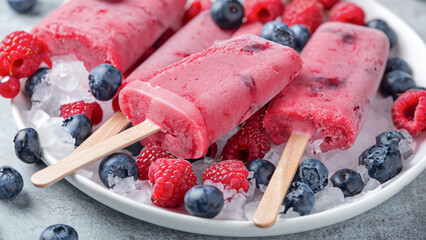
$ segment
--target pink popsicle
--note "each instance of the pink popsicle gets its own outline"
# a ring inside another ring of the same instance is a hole
[[[225,40],[231,37],[233,31],[224,31],[215,24],[211,18],[209,11],[205,11],[193,19],[174,35],[162,46],[157,50],[134,71],[126,80],[128,81],[139,80],[143,80],[152,73],[162,68],[179,61],[190,55],[201,51],[213,45],[215,41]]]
[[[249,34],[253,34],[257,36],[261,35],[260,34],[260,32],[263,26],[263,24],[259,22],[250,22],[252,23],[248,23],[244,24],[237,30],[235,32],[232,36],[232,38],[242,36],[240,35]]]
[[[148,119],[160,126],[161,131],[144,140],[161,146],[177,156],[184,158],[197,158],[204,155],[209,145],[250,116],[282,90],[300,71],[302,63],[297,53],[292,49],[260,38],[253,35],[245,35],[238,38],[231,39],[213,46],[201,52],[192,55],[177,63],[164,68],[147,82],[139,81],[133,81],[126,85],[120,93],[120,105],[122,111],[135,125]]]
[[[323,152],[335,149],[346,149],[352,146],[367,116],[370,104],[376,94],[385,66],[388,55],[389,43],[385,35],[380,31],[364,27],[334,22],[324,24],[317,30],[308,43],[301,54],[304,64],[302,71],[295,80],[272,101],[264,119],[264,127],[271,136],[274,143],[279,144],[287,141],[290,135],[295,132],[304,133],[310,136],[311,141],[322,139],[320,147]]]
[[[294,176],[306,146],[309,140],[313,141],[321,139],[320,151],[327,151],[333,149],[346,149],[352,146],[366,118],[370,104],[376,94],[385,66],[389,49],[389,41],[383,32],[359,26],[344,23],[330,22],[320,26],[305,47],[301,54],[304,64],[302,71],[292,83],[273,99],[264,118],[264,127],[271,136],[273,141],[277,144],[288,141],[284,151],[253,218],[255,225],[261,227],[271,227],[275,222],[281,205]]]
[[[89,70],[102,63],[110,63],[123,72],[130,68],[167,28],[177,19],[185,4],[186,0],[124,0],[116,1],[94,0],[72,0],[57,9],[39,23],[32,29],[32,33],[47,47],[47,63],[52,56],[72,54],[85,63],[85,67]]]

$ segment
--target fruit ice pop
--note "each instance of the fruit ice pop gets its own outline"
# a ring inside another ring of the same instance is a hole
[[[247,23],[243,25],[237,30],[235,32],[232,36],[232,38],[242,36],[240,35],[249,34],[253,34],[257,36],[259,36],[262,28],[263,26],[263,24],[259,22],[253,22],[251,23]]]
[[[129,83],[121,90],[119,99],[122,112],[135,124],[149,120],[160,126],[161,130],[143,141],[162,146],[176,156],[184,158],[198,158],[205,154],[209,145],[250,116],[282,90],[299,72],[303,64],[297,53],[292,49],[249,34],[222,42],[203,51],[192,55],[159,71],[148,81],[133,81]]]
[[[370,104],[376,93],[385,67],[389,49],[389,41],[382,32],[370,28],[335,22],[330,22],[322,25],[315,33],[302,52],[301,57],[304,62],[304,66],[297,78],[272,101],[264,119],[264,127],[271,136],[274,143],[279,144],[286,142],[292,133],[301,133],[308,134],[312,142],[317,140],[321,141],[320,147],[322,152],[334,149],[346,149],[352,146],[367,116]]]
[[[154,72],[162,68],[179,61],[184,58],[190,55],[201,51],[213,45],[215,41],[225,40],[231,37],[233,32],[223,30],[214,23],[210,15],[209,11],[205,11],[193,19],[174,35],[162,46],[157,50],[145,61],[126,79],[128,81],[137,80],[142,80]]]
[[[110,63],[123,72],[130,68],[155,41],[178,17],[184,7],[186,0],[126,0],[114,1],[92,0],[72,0],[61,6],[40,22],[32,29],[32,33],[47,47],[47,63],[52,56],[72,54],[85,63],[85,67],[89,70],[102,63]]]

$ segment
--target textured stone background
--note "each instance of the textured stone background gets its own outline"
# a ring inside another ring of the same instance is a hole
[[[43,168],[45,164],[27,165],[17,160],[14,154],[12,139],[18,130],[11,116],[9,101],[0,97],[0,130],[1,134],[0,147],[0,165],[11,165],[20,171],[24,178],[25,185],[22,193],[13,200],[0,200],[0,240],[21,240],[37,239],[44,228],[54,223],[65,223],[75,227],[81,239],[205,239],[227,239],[229,238],[207,236],[182,232],[161,227],[129,217],[101,204],[82,193],[64,180],[48,188],[39,189],[31,185],[30,176],[39,169]],[[426,239],[426,172],[423,172],[411,183],[389,200],[375,208],[350,220],[317,230],[287,236],[271,237],[270,239],[386,239]],[[39,4],[33,13],[28,16],[14,15],[7,5],[6,0],[1,0],[0,5],[0,39],[7,33],[17,29],[27,29],[48,13],[59,5],[60,0],[39,0]],[[406,21],[426,41],[426,0],[378,0]]]

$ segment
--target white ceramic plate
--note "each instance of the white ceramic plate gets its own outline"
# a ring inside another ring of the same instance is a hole
[[[383,185],[382,189],[370,192],[356,201],[338,206],[329,210],[301,217],[285,219],[279,219],[273,227],[265,229],[258,228],[250,221],[219,220],[205,219],[194,217],[178,212],[180,210],[168,210],[153,206],[145,205],[118,195],[107,189],[99,182],[95,182],[77,174],[71,176],[66,179],[76,187],[99,202],[128,215],[151,223],[178,230],[203,234],[227,236],[262,236],[281,235],[311,230],[346,220],[367,211],[388,199],[408,184],[426,168],[426,134],[421,135],[413,140],[416,142],[415,157],[405,166],[405,170],[396,177]],[[426,69],[422,64],[426,62],[426,47],[422,40],[417,36],[415,32],[395,15],[376,2],[369,0],[354,1],[364,9],[368,19],[379,18],[386,20],[397,33],[399,42],[390,55],[399,56],[407,61],[412,66],[416,82],[422,86],[426,86]],[[19,128],[23,128],[27,126],[22,110],[27,109],[29,104],[22,94],[13,100],[13,115]],[[45,160],[48,165],[58,161],[49,152],[44,152]]]

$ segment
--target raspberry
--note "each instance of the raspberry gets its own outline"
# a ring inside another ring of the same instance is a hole
[[[4,97],[5,98],[13,98],[19,93],[20,89],[20,83],[18,78],[14,76],[5,76],[0,82],[0,95]]]
[[[244,162],[250,161],[259,158],[263,158],[266,153],[270,150],[271,146],[270,140],[265,131],[262,129],[251,127],[243,127],[235,134],[230,138],[228,140],[223,149],[221,159],[226,160],[236,159],[240,160]]]
[[[44,49],[41,43],[32,35],[23,31],[18,31],[10,34],[4,38],[0,45],[0,76],[12,75],[18,78],[27,77],[31,75],[36,72],[44,58]]]
[[[407,130],[410,134],[415,135],[419,134],[426,129],[426,90],[409,90],[398,97],[393,104],[391,112],[392,120],[395,126],[399,129],[403,128]]]
[[[72,103],[68,104],[64,104],[60,106],[60,117],[62,117],[65,119],[69,117],[77,114],[81,114],[87,116],[85,117],[89,118],[93,126],[94,125],[98,124],[102,121],[103,113],[103,112],[100,106],[97,102],[87,103],[83,101],[79,101]]]
[[[360,25],[364,25],[365,14],[363,10],[355,4],[346,2],[340,2],[333,7],[330,12],[330,21],[336,21],[350,23]]]
[[[202,175],[202,180],[203,184],[207,179],[215,183],[219,183],[223,184],[225,190],[234,189],[240,191],[241,188],[243,192],[247,192],[250,185],[247,179],[249,173],[243,162],[238,160],[225,160],[227,161],[222,161],[212,165],[205,169]]]
[[[211,1],[209,0],[195,0],[191,5],[185,12],[182,19],[182,25],[184,25],[194,18],[195,17],[201,12],[205,10],[209,10],[211,5]]]
[[[263,119],[266,113],[267,109],[267,107],[265,106],[259,109],[259,110],[243,123],[242,127],[252,127],[260,129],[264,128],[263,127]]]
[[[324,7],[326,9],[330,9],[336,4],[341,1],[339,0],[318,0]]]
[[[159,206],[172,208],[184,204],[184,196],[189,189],[197,185],[197,178],[193,171],[192,165],[188,161],[181,159],[171,159],[161,158],[152,163],[149,169],[149,179],[153,185],[153,192],[151,196],[151,199],[154,204]]]
[[[244,3],[244,9],[246,14],[247,20],[253,22],[258,21],[264,23],[275,20],[278,16],[282,15],[284,8],[284,6],[281,0],[246,0]]]
[[[317,29],[322,22],[323,16],[323,6],[316,0],[295,0],[286,7],[283,17],[283,22],[290,26],[290,27],[296,24],[301,24],[307,26],[311,33],[312,33]]]
[[[155,146],[151,144],[147,144],[149,145],[145,146],[138,156],[136,160],[136,164],[138,165],[139,169],[139,179],[142,180],[147,180],[149,179],[148,174],[150,165],[158,159],[161,158],[177,158],[160,147]]]

